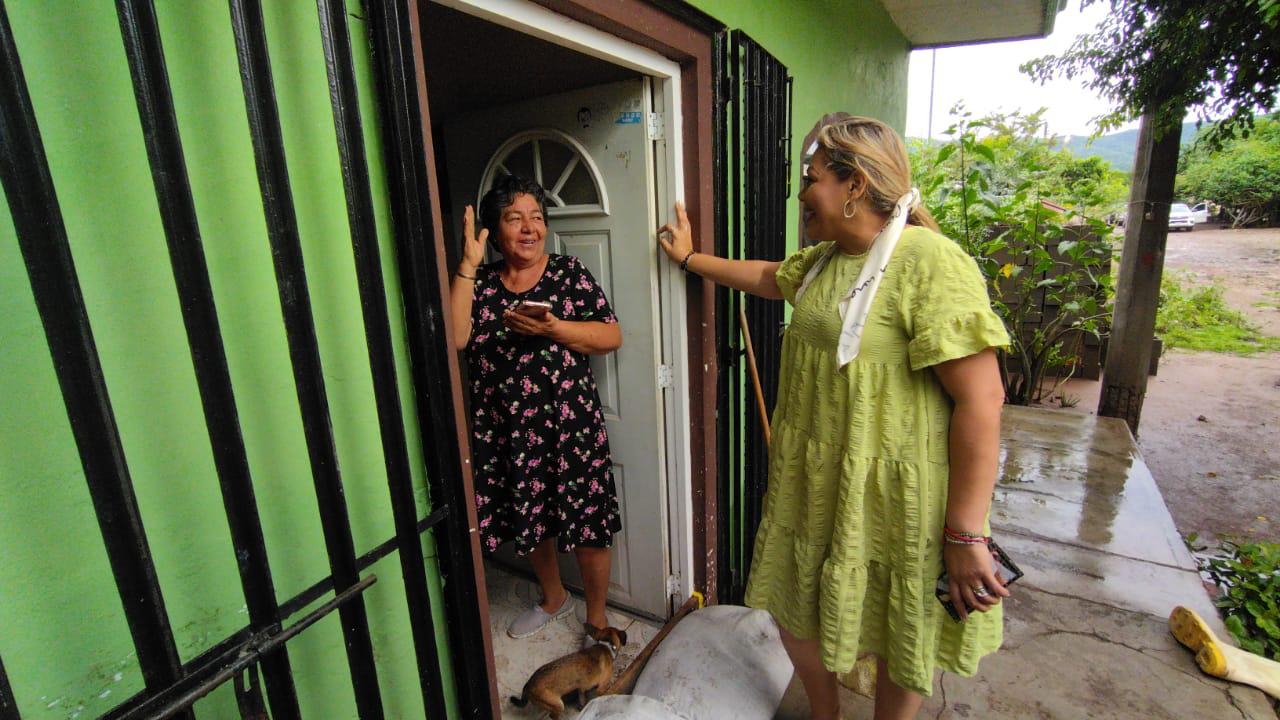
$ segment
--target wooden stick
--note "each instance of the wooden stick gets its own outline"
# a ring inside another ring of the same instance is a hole
[[[650,657],[676,624],[687,615],[697,609],[700,603],[698,597],[694,596],[689,598],[684,604],[635,658],[601,694],[605,695],[626,694],[631,693],[640,674]]]
[[[756,363],[753,346],[744,309],[740,303],[738,311],[740,325],[747,356],[749,371],[752,381],[767,449],[771,442],[771,431],[767,408],[764,397]]]

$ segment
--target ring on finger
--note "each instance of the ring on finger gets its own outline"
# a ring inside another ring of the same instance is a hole
[[[990,594],[985,586],[978,586],[978,587],[971,589],[975,597],[982,598],[986,597]]]

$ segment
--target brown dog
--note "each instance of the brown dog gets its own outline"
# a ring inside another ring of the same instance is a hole
[[[587,635],[597,642],[590,647],[549,662],[534,672],[525,685],[521,697],[510,697],[511,702],[518,707],[525,707],[529,702],[550,712],[551,720],[557,720],[565,707],[563,697],[577,693],[579,710],[585,704],[587,691],[594,689],[597,695],[603,691],[612,676],[614,661],[618,652],[626,643],[626,633],[611,627],[599,628],[586,624]]]

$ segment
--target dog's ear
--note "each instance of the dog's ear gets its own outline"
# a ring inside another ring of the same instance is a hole
[[[593,639],[597,640],[601,639],[602,629],[590,623],[584,623],[584,629],[586,630],[586,634]]]
[[[627,644],[627,635],[625,631],[618,631],[619,641],[619,649]]]

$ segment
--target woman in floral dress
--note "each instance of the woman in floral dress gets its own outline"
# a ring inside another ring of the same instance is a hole
[[[481,231],[477,237],[473,209],[466,207],[463,256],[450,287],[456,348],[466,349],[471,383],[473,473],[480,535],[486,553],[513,541],[517,554],[529,556],[544,597],[511,622],[507,633],[516,638],[530,636],[573,608],[560,579],[557,552],[574,552],[584,581],[588,624],[604,628],[612,538],[621,528],[607,435],[600,399],[587,355],[608,353],[621,346],[621,330],[606,297],[586,267],[576,257],[546,254],[545,195],[538,183],[510,175],[499,180],[480,202]],[[549,302],[551,311],[532,315],[514,311],[521,301]],[[487,239],[503,259],[481,265]]]
[[[703,277],[759,296],[789,301],[794,310],[784,338],[770,452],[769,483],[755,545],[745,602],[771,613],[808,696],[813,720],[834,720],[840,716],[836,677],[866,654],[877,657],[876,720],[913,718],[932,689],[936,668],[967,676],[976,672],[980,658],[1000,647],[1002,635],[1001,598],[1009,596],[987,546],[987,518],[997,472],[1002,388],[994,349],[1009,343],[1003,325],[992,309],[975,260],[942,234],[912,188],[906,148],[893,130],[875,119],[846,116],[822,127],[799,194],[807,237],[820,241],[782,261],[732,260],[692,251],[690,222],[678,205],[676,222],[663,228],[659,239],[670,258]],[[961,621],[952,621],[933,594],[944,569]]]

